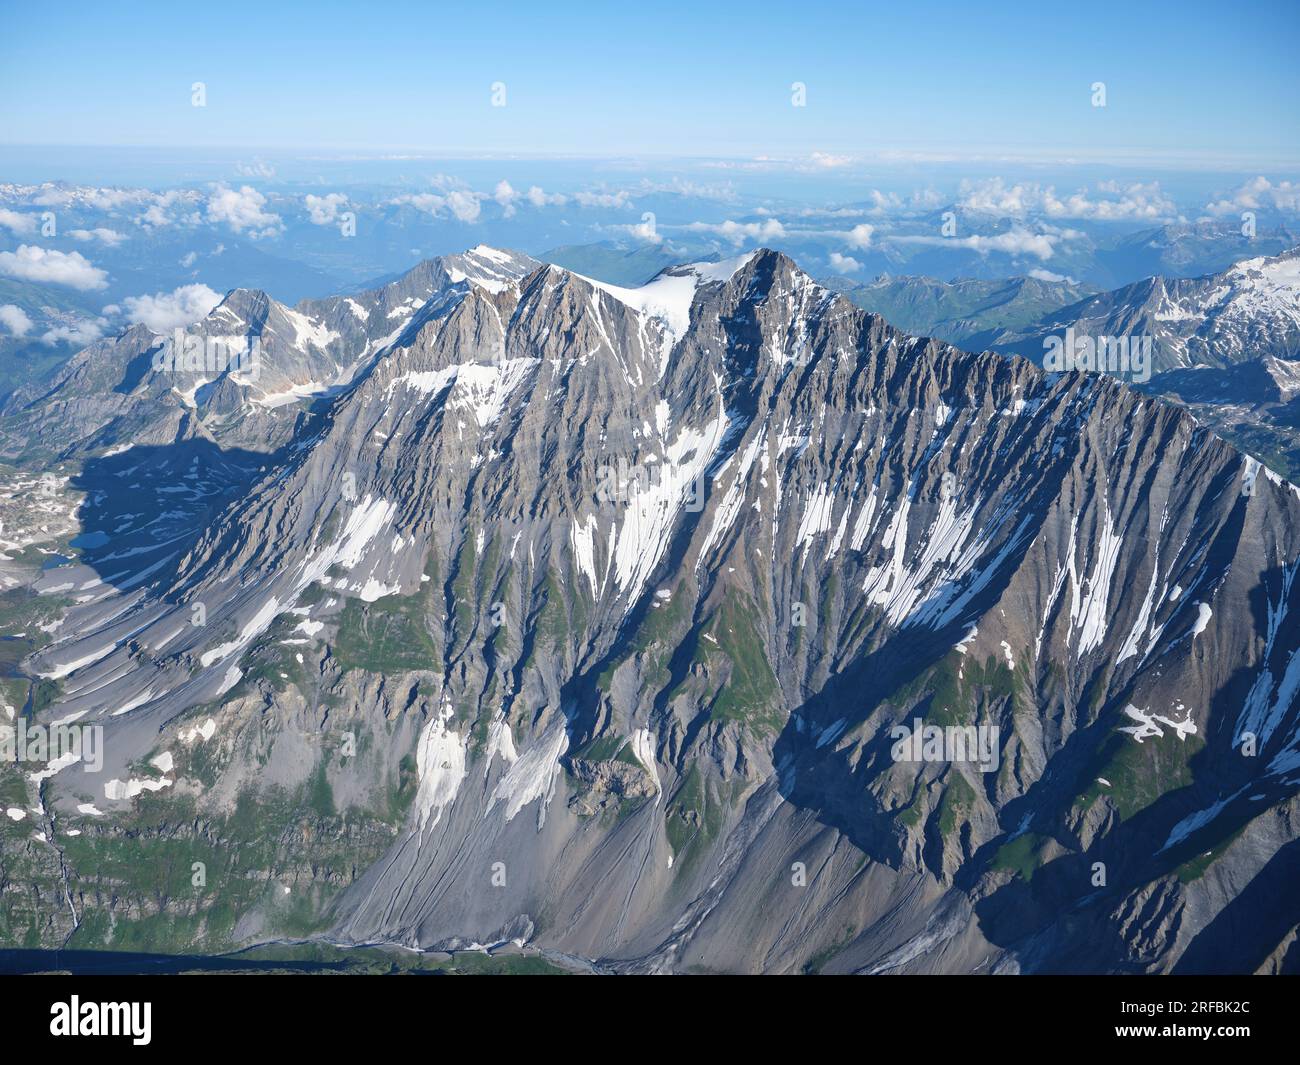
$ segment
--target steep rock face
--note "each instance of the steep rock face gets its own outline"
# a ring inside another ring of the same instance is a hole
[[[143,325],[134,325],[117,338],[98,341],[79,352],[58,372],[53,383],[34,383],[18,389],[4,402],[0,441],[6,461],[24,457],[49,461],[67,456],[74,441],[79,448],[110,448],[124,439],[150,445],[207,436],[183,405],[171,402],[167,395],[171,384],[148,372],[160,339]]]
[[[67,613],[57,642],[28,665],[61,686],[45,716],[103,723],[108,736],[103,774],[67,767],[45,783],[48,805],[66,815],[88,797],[114,817],[127,807],[142,758],[161,747],[174,754],[169,787],[189,787],[192,729],[231,700],[259,700],[272,721],[323,704],[393,752],[382,760],[328,761],[300,746],[271,747],[287,786],[323,773],[336,797],[400,788],[403,756],[415,764],[409,811],[389,850],[330,901],[330,937],[443,948],[518,939],[634,970],[897,970],[1168,969],[1212,951],[1241,887],[1287,853],[1300,753],[1295,707],[1300,493],[1172,408],[1097,375],[1047,375],[1029,363],[907,336],[813,283],[781,255],[765,251],[731,261],[671,268],[637,290],[599,284],[553,266],[431,295],[267,467],[180,545],[176,560],[146,592],[122,580]],[[232,751],[216,778],[193,792],[199,806],[226,807],[263,758]],[[1255,936],[1251,969],[1282,955],[1298,915],[1283,900],[1276,937]],[[405,693],[381,716],[398,730],[373,721],[374,686],[356,677],[387,677]],[[944,729],[937,755],[890,732],[921,722]]]

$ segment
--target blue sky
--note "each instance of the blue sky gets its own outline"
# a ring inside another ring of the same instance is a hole
[[[515,154],[753,157],[846,153],[916,158],[1035,157],[1176,166],[1293,164],[1300,156],[1300,3],[852,4],[790,3],[607,5],[560,3],[293,5],[252,4],[32,4],[25,1],[0,7],[0,144],[133,145]],[[791,107],[791,83],[807,85],[807,107]],[[1106,82],[1107,107],[1091,106],[1091,84]],[[207,107],[191,107],[190,86],[206,83]],[[506,107],[491,107],[492,83],[506,85]]]

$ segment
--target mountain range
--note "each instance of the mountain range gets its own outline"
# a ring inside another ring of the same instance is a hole
[[[76,760],[2,777],[3,938],[37,945],[213,951],[281,939],[449,950],[510,945],[619,972],[1140,972],[1296,971],[1300,672],[1300,489],[1214,434],[1186,409],[1096,372],[1047,373],[1028,359],[904,333],[768,250],[669,268],[630,288],[480,245],[360,293],[286,307],[260,291],[236,290],[180,339],[136,327],[79,353],[51,383],[19,389],[0,412],[6,494],[3,610],[17,630],[2,690],[12,719],[103,727],[103,767]],[[1228,372],[1288,337],[1271,293],[1295,259],[1237,264],[1226,281],[1137,286],[1124,300],[1057,287],[904,299],[899,306],[952,303],[951,327],[1033,354],[1033,305],[1084,296],[1041,319],[1156,329],[1183,354],[1167,373]],[[256,351],[255,370],[170,370],[187,336]],[[38,528],[53,513],[76,513],[76,531],[48,555]]]
[[[991,281],[943,282],[927,278],[882,278],[867,285],[834,278],[825,283],[844,292],[851,300],[916,334],[935,336],[968,349],[1019,354],[1041,364],[1054,339],[1077,337],[1145,338],[1150,342],[1151,362],[1140,375],[1128,374],[1131,385],[1191,409],[1198,420],[1286,477],[1300,476],[1300,418],[1291,403],[1300,373],[1300,252],[1294,249],[1281,255],[1246,258],[1225,270],[1195,278],[1154,276],[1112,291],[1088,294],[1069,282],[1051,282],[1028,277]]]

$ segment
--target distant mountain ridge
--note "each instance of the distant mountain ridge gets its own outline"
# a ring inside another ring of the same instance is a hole
[[[31,383],[17,390],[0,407],[0,453],[12,458],[33,451],[67,457],[124,443],[199,438],[260,450],[282,445],[293,431],[300,401],[324,396],[349,383],[375,353],[398,338],[432,301],[457,294],[470,284],[499,288],[539,265],[527,256],[481,248],[424,262],[378,288],[345,296],[305,300],[292,309],[259,290],[235,289],[204,319],[181,334],[226,343],[236,352],[257,346],[257,366],[251,374],[235,368],[202,373],[149,374],[149,364],[169,351],[174,337],[133,325],[121,337],[96,342],[74,356],[49,383]]]
[[[967,349],[1019,354],[1041,364],[1053,343],[1064,344],[1068,335],[1149,341],[1151,358],[1140,373],[1120,374],[1138,388],[1187,407],[1204,423],[1284,476],[1300,479],[1300,407],[1293,403],[1293,382],[1300,377],[1300,249],[1279,255],[1244,260],[1219,273],[1191,279],[1152,277],[1116,290],[1069,301],[1070,287],[1026,278],[1000,282],[941,282],[930,279],[881,279],[869,285],[850,284],[845,290],[853,300],[913,332],[940,337]]]
[[[1065,306],[1024,330],[1006,329],[989,346],[996,350],[1041,358],[1043,339],[1073,326],[1079,334],[1115,336],[1152,336],[1155,350],[1155,373],[1191,367],[1225,368],[1233,364],[1269,356],[1290,359],[1300,356],[1300,248],[1275,256],[1242,260],[1222,272],[1192,279],[1168,279],[1157,276]]]
[[[991,280],[968,279],[946,283],[923,277],[882,277],[866,284],[839,277],[826,281],[827,287],[843,292],[855,304],[880,315],[902,330],[919,335],[935,336],[971,350],[982,350],[1008,331],[1036,323],[1053,310],[1076,303],[1091,293],[1091,288],[1066,280],[1057,281],[1026,277]]]

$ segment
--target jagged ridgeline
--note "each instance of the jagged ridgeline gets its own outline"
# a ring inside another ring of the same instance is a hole
[[[25,718],[103,728],[102,769],[77,760],[6,778],[5,933],[11,942],[202,951],[297,937],[444,949],[515,942],[629,971],[1146,971],[1295,968],[1297,836],[1300,492],[1169,406],[1095,373],[1048,374],[1026,361],[911,337],[817,285],[775,251],[667,269],[640,289],[619,288],[483,246],[425,265],[377,290],[285,308],[261,293],[235,292],[189,334],[238,340],[257,361],[175,371],[157,353],[188,345],[138,328],[79,354],[52,385],[13,397],[1,427],[12,462],[61,470],[82,500],[76,560],[34,577],[17,609],[60,597],[59,619],[19,664]]]

